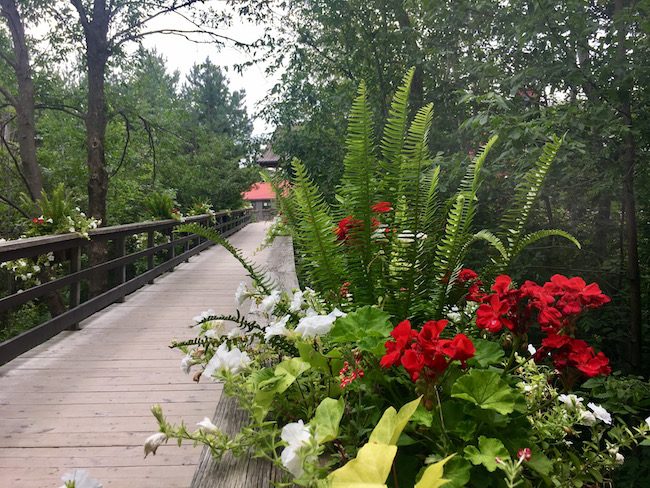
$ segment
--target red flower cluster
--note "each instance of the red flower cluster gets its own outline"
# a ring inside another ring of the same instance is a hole
[[[608,375],[611,371],[607,357],[601,352],[597,354],[586,342],[572,337],[578,315],[586,310],[599,307],[609,302],[610,298],[604,295],[596,283],[587,285],[580,277],[570,278],[560,275],[554,275],[550,281],[541,286],[534,282],[528,280],[518,289],[513,287],[510,276],[502,275],[497,277],[494,284],[491,288],[494,293],[483,298],[482,302],[477,311],[476,323],[479,328],[496,333],[506,328],[518,335],[526,333],[534,318],[547,335],[536,355],[537,360],[542,359],[550,353],[556,368],[561,371],[574,367],[588,377]]]
[[[571,368],[575,368],[589,378],[601,375],[608,376],[611,372],[611,368],[609,365],[609,359],[601,352],[596,354],[592,347],[588,345],[585,341],[573,338],[567,335],[551,334],[542,340],[542,347],[538,349],[535,355],[535,360],[542,360],[547,354],[551,354],[555,368],[561,371]]]
[[[356,219],[352,216],[347,216],[340,221],[337,226],[334,230],[338,240],[345,241],[349,238],[352,233],[356,231],[360,231],[363,227],[363,221],[359,219]],[[371,223],[371,227],[374,231],[380,224],[378,220],[372,217]]]
[[[383,201],[375,204],[371,207],[373,212],[376,213],[387,213],[393,210],[391,202]]]
[[[413,381],[418,380],[424,371],[426,377],[435,378],[444,372],[452,360],[459,360],[464,366],[466,360],[474,356],[475,348],[471,340],[463,334],[458,334],[452,339],[440,339],[440,334],[447,324],[448,320],[430,321],[425,323],[420,331],[412,329],[410,321],[404,320],[394,328],[390,335],[394,338],[385,343],[386,353],[379,362],[381,366],[387,368],[400,363],[409,374]]]
[[[364,372],[360,365],[360,361],[361,361],[359,357],[355,357],[355,368],[351,369],[348,361],[345,361],[343,368],[339,371],[340,380],[340,384],[341,388],[345,388],[358,378],[364,378]]]
[[[480,288],[483,284],[476,272],[468,268],[464,268],[459,271],[457,281],[458,283],[465,286],[469,285],[466,297],[467,301],[481,302],[485,295]]]
[[[44,223],[45,223],[45,219],[41,217],[36,218],[36,217],[32,219],[32,222],[36,224],[40,225]]]

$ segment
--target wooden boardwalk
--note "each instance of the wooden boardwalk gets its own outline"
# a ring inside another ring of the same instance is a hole
[[[86,469],[106,487],[155,488],[189,487],[201,450],[190,445],[179,448],[174,445],[160,447],[156,456],[143,457],[143,440],[158,429],[150,410],[151,404],[160,403],[171,421],[183,419],[190,428],[206,416],[211,417],[220,396],[220,384],[196,384],[180,370],[181,353],[167,347],[172,339],[185,339],[193,336],[194,331],[188,328],[193,316],[210,307],[218,313],[230,313],[235,309],[234,292],[245,276],[241,267],[222,247],[213,247],[128,297],[124,303],[112,305],[81,324],[83,330],[63,333],[0,368],[0,488],[59,488],[61,475],[75,468]],[[250,257],[264,239],[265,224],[256,222],[229,238]],[[256,262],[264,262],[267,252],[254,255]]]

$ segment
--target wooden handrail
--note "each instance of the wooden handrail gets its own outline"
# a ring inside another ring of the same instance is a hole
[[[52,252],[58,253],[59,262],[69,261],[69,274],[0,298],[0,314],[14,310],[25,303],[55,293],[62,288],[68,286],[70,290],[67,311],[0,344],[0,366],[67,328],[74,328],[78,322],[117,301],[123,301],[124,297],[145,284],[150,283],[157,277],[210,246],[211,242],[203,240],[194,234],[174,238],[172,229],[184,223],[197,222],[211,225],[224,236],[231,235],[249,223],[252,214],[249,208],[234,211],[188,217],[182,222],[174,220],[152,221],[114,226],[96,229],[89,232],[89,238],[85,239],[77,234],[66,234],[28,238],[0,243],[0,263],[21,258],[32,258]],[[88,247],[93,241],[113,241],[118,255],[101,263],[81,269],[80,264],[83,249]],[[81,283],[99,272],[105,272],[117,269],[117,281],[100,295],[81,301]],[[147,233],[147,248],[126,254],[125,239],[143,233]],[[127,279],[127,266],[147,257],[146,271]],[[154,245],[154,232],[161,232],[170,235],[170,242]],[[155,265],[155,256],[163,250],[165,259],[161,264]],[[182,245],[182,250],[178,255],[175,249]]]

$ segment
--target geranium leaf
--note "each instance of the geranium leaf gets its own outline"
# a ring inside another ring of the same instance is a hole
[[[479,436],[478,448],[474,446],[467,446],[464,451],[467,458],[473,465],[483,465],[488,471],[493,472],[495,471],[498,465],[496,459],[497,457],[503,460],[508,460],[510,456],[504,445],[499,439]]]
[[[332,398],[325,398],[316,409],[315,415],[313,419],[310,423],[314,428],[315,432],[315,436],[318,443],[324,443],[336,439],[338,435],[339,424],[343,415],[345,404],[343,398],[336,400]]]
[[[505,354],[501,345],[495,342],[481,339],[476,339],[473,341],[475,348],[475,353],[474,357],[467,361],[469,365],[477,365],[484,369],[487,366],[500,363],[503,359]]]
[[[494,410],[501,414],[506,415],[513,412],[520,403],[520,395],[505,382],[501,378],[499,374],[493,371],[479,370],[472,370],[470,373],[458,379],[454,384],[452,388],[452,397],[466,400],[486,410]]]
[[[328,336],[330,341],[336,343],[341,343],[354,342],[363,351],[370,352],[378,356],[384,355],[384,343],[393,328],[389,320],[389,315],[383,311],[375,307],[369,306],[365,306],[338,319],[334,325]]]
[[[446,462],[452,458],[456,454],[453,454],[438,462],[427,467],[420,480],[415,486],[415,488],[438,488],[448,483],[448,480],[443,478],[444,466]]]
[[[392,445],[396,444],[404,428],[416,410],[420,403],[421,397],[406,404],[397,412],[391,407],[386,410],[379,422],[371,434],[369,439],[369,443],[380,443]]]

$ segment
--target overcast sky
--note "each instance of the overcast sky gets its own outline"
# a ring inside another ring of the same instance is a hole
[[[232,47],[220,48],[211,44],[197,44],[178,36],[170,35],[152,35],[145,38],[143,44],[148,48],[155,47],[158,52],[167,58],[167,64],[170,71],[179,70],[183,79],[195,62],[203,62],[208,56],[213,63],[226,69],[232,91],[244,89],[246,93],[246,104],[250,116],[254,117],[259,108],[258,104],[275,84],[275,80],[267,76],[264,72],[264,66],[258,64],[247,68],[240,76],[231,66],[250,60],[249,55],[239,49]],[[222,30],[223,34],[243,42],[253,42],[263,34],[262,27],[239,19],[232,27]],[[172,26],[177,28],[185,22],[172,14],[148,27],[163,28]],[[254,135],[259,135],[270,132],[272,128],[259,118],[254,118]]]

